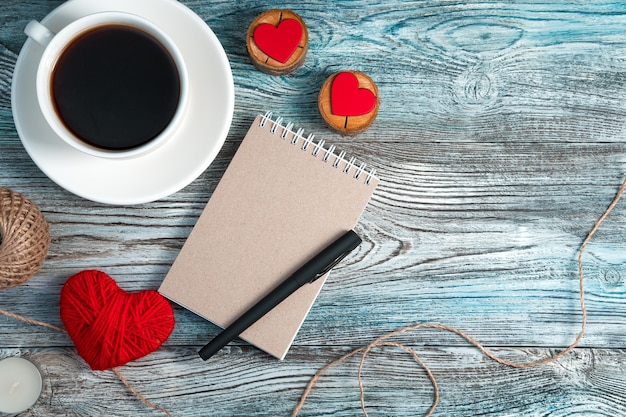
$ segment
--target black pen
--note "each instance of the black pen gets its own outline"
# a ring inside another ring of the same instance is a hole
[[[200,356],[204,361],[211,357],[241,333],[257,321],[290,295],[305,284],[314,282],[329,271],[362,242],[361,238],[351,230],[344,234],[315,256],[273,290],[266,296],[225,329],[199,351]]]

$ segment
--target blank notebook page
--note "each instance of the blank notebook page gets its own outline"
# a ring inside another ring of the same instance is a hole
[[[258,115],[249,130],[158,291],[173,301],[222,327],[226,327],[316,254],[346,231],[354,227],[379,181],[359,163],[342,158],[317,143],[302,136],[302,131],[294,133],[290,124],[286,126],[268,116]],[[241,338],[276,357],[283,359],[327,277],[326,276],[311,284],[304,286],[245,331]]]

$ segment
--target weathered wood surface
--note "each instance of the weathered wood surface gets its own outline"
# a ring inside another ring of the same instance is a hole
[[[86,268],[99,268],[113,275],[127,291],[158,287],[255,115],[269,108],[375,166],[382,180],[358,227],[366,243],[333,272],[285,360],[279,362],[239,341],[206,364],[195,353],[219,329],[177,307],[177,327],[163,349],[120,369],[139,391],[177,416],[289,416],[310,377],[325,364],[387,332],[419,322],[434,322],[461,328],[506,358],[528,362],[552,355],[573,341],[581,326],[576,258],[582,240],[613,198],[626,172],[626,7],[620,2],[424,2],[312,1],[279,4],[295,10],[305,19],[311,35],[306,65],[287,77],[272,77],[253,69],[244,46],[247,26],[258,13],[278,5],[270,2],[183,1],[209,24],[223,44],[234,72],[236,96],[234,120],[226,144],[215,162],[192,184],[166,199],[133,207],[103,206],[72,195],[51,182],[30,160],[15,131],[10,108],[10,83],[13,66],[25,37],[21,31],[30,18],[42,18],[61,2],[32,0],[25,2],[2,2],[0,51],[0,184],[22,192],[38,204],[51,224],[52,246],[44,267],[27,285],[0,292],[0,308],[59,325],[58,294],[67,276]],[[626,414],[626,232],[626,202],[619,204],[586,250],[585,264],[589,327],[579,349],[558,363],[521,371],[493,363],[456,335],[425,329],[394,339],[414,347],[438,378],[442,398],[436,416],[614,416]],[[163,415],[140,404],[110,372],[91,372],[76,354],[67,335],[0,317],[0,357],[24,355],[39,365],[44,375],[44,394],[35,407],[22,415],[43,416]],[[424,372],[403,352],[390,348],[374,352],[365,369],[366,399],[371,416],[423,415],[432,401],[432,389]],[[317,91],[328,75],[342,69],[361,70],[371,76],[379,86],[382,103],[378,119],[367,132],[352,140],[331,133],[317,113]],[[323,377],[302,411],[303,416],[351,416],[360,414],[356,369],[359,363],[355,357]]]

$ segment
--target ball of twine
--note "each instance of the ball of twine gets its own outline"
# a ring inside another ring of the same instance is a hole
[[[23,283],[32,277],[40,268],[47,255],[50,242],[49,226],[45,218],[36,206],[28,199],[21,194],[0,186],[0,291]]]

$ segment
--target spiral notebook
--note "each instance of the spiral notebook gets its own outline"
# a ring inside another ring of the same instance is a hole
[[[273,118],[270,113],[257,116],[159,289],[160,294],[222,327],[226,327],[317,253],[342,234],[355,226],[378,182],[374,172],[353,157],[348,159],[344,152],[336,153],[334,146],[324,147],[324,140],[316,140],[313,134],[304,137],[304,129],[295,130],[292,123],[283,123],[281,118]],[[327,277],[302,287],[243,333],[240,337],[281,360],[285,356]]]

